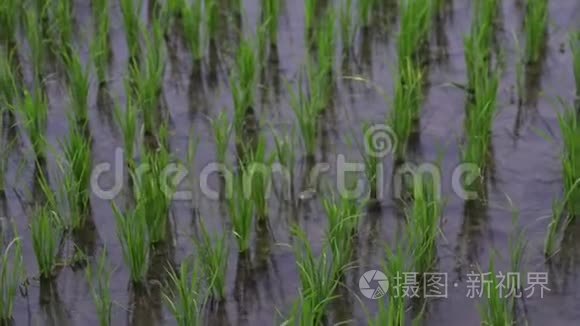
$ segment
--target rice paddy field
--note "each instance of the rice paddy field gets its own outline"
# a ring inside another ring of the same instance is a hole
[[[577,325],[580,318],[580,247],[577,243],[580,197],[580,2],[573,0],[1,0],[0,15],[0,325],[546,325]]]

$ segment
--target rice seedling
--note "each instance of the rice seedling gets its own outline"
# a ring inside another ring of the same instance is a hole
[[[230,77],[230,82],[234,104],[234,128],[237,137],[241,137],[247,114],[252,111],[255,101],[255,92],[257,85],[257,70],[259,65],[253,44],[247,40],[243,40],[239,46],[236,58],[235,68]]]
[[[367,148],[360,154],[362,154],[365,166],[365,173],[370,192],[369,195],[370,199],[374,200],[377,199],[377,187],[381,181],[379,178],[380,173],[382,173],[382,157],[375,154],[380,152],[380,148]],[[372,125],[368,122],[363,125],[363,134],[365,138],[365,144],[368,144],[372,146],[381,146],[373,140]]]
[[[125,263],[129,268],[131,281],[135,284],[142,284],[146,279],[149,266],[150,247],[149,245],[147,221],[146,221],[143,207],[139,205],[133,209],[124,213],[121,212],[114,203],[113,208],[116,221],[117,233],[122,249],[122,253]]]
[[[83,228],[90,210],[90,182],[92,166],[91,141],[85,136],[83,128],[73,125],[69,129],[69,134],[63,145],[63,150],[66,163],[62,168],[64,175],[64,184],[68,201],[71,226],[73,230],[78,230]],[[73,118],[69,118],[69,122],[73,122]]]
[[[402,285],[400,279],[402,274],[409,271],[406,259],[407,255],[402,245],[397,245],[396,250],[386,249],[387,258],[383,265],[383,270],[386,271],[386,275],[389,282],[389,291],[387,292],[388,300],[388,304],[379,304],[379,309],[375,318],[371,321],[371,325],[380,326],[384,325],[395,326],[399,326],[406,325],[406,297],[402,291]]]
[[[142,10],[143,0],[120,0],[120,7],[122,15],[127,45],[129,53],[129,58],[131,65],[137,59],[140,51],[140,36],[141,26],[140,17]]]
[[[250,247],[251,243],[253,221],[256,210],[255,208],[254,201],[250,200],[250,194],[247,193],[248,186],[247,183],[251,180],[245,176],[247,172],[242,165],[241,173],[235,173],[231,181],[231,185],[228,189],[227,198],[227,205],[229,216],[230,216],[234,235],[238,244],[238,249],[240,254],[245,254]]]
[[[331,83],[331,77],[333,73],[333,69],[335,58],[336,41],[335,38],[335,27],[336,15],[332,9],[328,9],[316,32],[317,66],[319,70],[319,74],[328,78],[328,80],[323,80],[319,82],[323,85],[327,85]]]
[[[90,47],[91,58],[93,62],[98,80],[101,85],[105,83],[107,78],[106,77],[109,64],[109,60],[112,54],[109,44],[109,30],[110,26],[109,5],[109,0],[97,0],[93,2],[93,19],[95,23],[95,32]]]
[[[570,37],[570,47],[572,51],[573,61],[574,77],[575,75],[576,87],[577,97],[580,97],[580,32],[572,33]]]
[[[57,212],[52,210],[45,206],[37,209],[34,217],[30,225],[33,248],[37,263],[41,279],[52,279],[54,270],[57,265],[57,258],[58,250],[62,229]]]
[[[546,258],[550,258],[556,253],[558,249],[556,244],[558,231],[562,228],[562,226],[570,222],[572,218],[565,210],[567,203],[571,198],[571,195],[576,189],[580,184],[580,179],[578,179],[572,186],[570,190],[565,193],[565,198],[562,200],[554,200],[552,204],[552,209],[551,220],[549,224],[545,241],[544,246],[544,253]]]
[[[203,24],[202,26],[204,12],[203,11],[203,5],[202,1],[195,1],[189,5],[182,5],[182,16],[183,32],[184,32],[187,44],[192,54],[194,63],[194,69],[201,69],[201,62],[204,56],[205,52],[203,36],[202,37]]]
[[[278,32],[279,22],[279,18],[281,10],[281,2],[278,0],[262,0],[262,18],[264,22],[267,22],[267,33],[271,48],[275,48],[277,46]]]
[[[393,107],[390,116],[390,125],[397,141],[397,146],[395,154],[397,160],[404,160],[408,140],[414,131],[415,126],[420,117],[420,112],[423,95],[422,90],[423,76],[420,70],[414,65],[410,59],[405,59],[401,64],[396,80],[394,92]]]
[[[220,301],[224,300],[226,296],[227,269],[229,252],[229,248],[226,234],[225,233],[220,237],[212,237],[208,232],[202,220],[200,220],[200,231],[199,239],[193,239],[196,246],[197,256],[203,269],[203,273],[208,280],[208,289],[215,300]]]
[[[246,173],[245,177],[249,179],[246,185],[252,188],[247,190],[254,204],[256,215],[262,221],[266,219],[269,211],[268,202],[270,191],[272,176],[272,168],[271,168],[274,156],[272,155],[267,155],[267,147],[266,139],[263,134],[259,134],[256,148],[252,150],[244,150],[248,155],[246,163]]]
[[[19,19],[21,16],[21,2],[14,0],[7,0],[0,3],[0,39],[8,44],[13,43],[15,39],[17,30],[19,26]]]
[[[431,271],[435,265],[437,258],[437,241],[440,231],[439,227],[443,206],[438,189],[439,186],[438,181],[430,177],[423,177],[420,182],[416,182],[413,186],[413,202],[409,216],[409,241],[412,253],[413,270],[421,274]]]
[[[18,110],[22,116],[23,120],[23,126],[29,136],[36,158],[36,163],[43,163],[45,160],[46,142],[44,134],[48,117],[48,105],[42,92],[38,91],[33,95],[25,91],[24,97],[18,105]]]
[[[399,61],[403,63],[408,59],[415,60],[419,53],[418,51],[423,48],[428,41],[428,36],[431,26],[431,22],[433,15],[433,5],[431,0],[401,0],[399,4],[400,30],[398,36],[398,55]]]
[[[66,60],[70,53],[71,47],[70,45],[72,41],[74,25],[73,18],[73,0],[62,0],[57,2],[55,12],[54,22],[56,31],[54,39],[56,44],[55,45],[59,52],[63,56],[63,60]]]
[[[181,265],[178,271],[169,270],[169,289],[163,292],[164,299],[176,321],[178,326],[193,326],[202,325],[202,311],[205,299],[202,292],[200,272],[200,265],[194,262],[192,263],[186,260]]]
[[[566,208],[574,217],[580,214],[580,189],[574,186],[580,178],[580,125],[578,113],[573,106],[566,103],[560,99],[560,103],[563,108],[563,112],[558,113],[558,120],[562,135],[564,148],[563,149],[562,163],[563,167],[564,190],[569,199],[566,204]]]
[[[36,90],[41,90],[42,76],[42,69],[45,57],[45,41],[44,41],[40,31],[42,30],[39,24],[39,16],[36,10],[25,10],[25,28],[26,36],[30,50],[30,60],[32,68],[33,82]]]
[[[469,92],[473,92],[476,84],[476,78],[481,75],[487,76],[489,73],[491,61],[491,51],[492,29],[490,23],[483,18],[480,17],[484,16],[477,14],[477,18],[472,26],[470,34],[464,38],[465,60],[467,66],[468,84],[468,88]]]
[[[295,139],[294,128],[289,135],[280,135],[274,131],[275,155],[278,162],[285,170],[287,174],[283,176],[287,178],[288,186],[288,193],[287,193],[290,198],[291,202],[293,202],[294,190],[294,173],[296,164]]]
[[[17,82],[14,69],[11,64],[10,56],[13,55],[4,50],[0,50],[0,106],[10,108],[14,103],[15,100],[18,96],[18,89]]]
[[[336,298],[335,292],[339,285],[339,282],[336,277],[339,274],[337,270],[338,266],[333,263],[327,247],[323,248],[319,256],[315,258],[309,241],[304,231],[297,227],[292,227],[292,233],[296,239],[294,246],[294,252],[300,280],[300,294],[301,298],[296,303],[290,317],[284,324],[287,325],[317,325],[324,324],[327,308],[332,301]]]
[[[100,326],[107,326],[111,325],[112,306],[113,304],[111,296],[111,289],[110,285],[111,277],[111,272],[107,266],[107,256],[106,251],[103,251],[98,260],[96,269],[89,265],[86,270],[86,275],[90,288],[91,293],[95,306]]]
[[[352,0],[343,0],[342,5],[340,8],[339,17],[341,38],[342,44],[343,54],[348,56],[353,46],[354,39],[355,37],[356,25],[353,19],[351,11],[352,7]]]
[[[123,144],[125,153],[125,162],[130,168],[134,168],[134,163],[136,140],[138,129],[138,123],[137,118],[138,110],[132,97],[127,97],[126,104],[124,109],[117,104],[115,106],[114,115],[116,122],[122,133]]]
[[[154,21],[152,28],[152,35],[145,37],[145,54],[143,66],[139,68],[135,67],[132,68],[132,78],[131,82],[135,85],[134,96],[137,107],[141,109],[143,117],[145,135],[155,135],[159,118],[159,106],[162,95],[162,91],[165,68],[165,53],[162,30],[159,21]]]
[[[215,119],[211,120],[211,124],[216,145],[216,154],[218,163],[225,167],[226,163],[227,155],[232,128],[232,126],[228,119],[227,114],[222,111]]]
[[[135,177],[137,181],[136,194],[137,203],[142,206],[149,233],[149,241],[153,244],[157,244],[163,242],[166,238],[168,221],[172,198],[174,191],[174,185],[169,185],[169,181],[165,171],[170,162],[170,154],[166,147],[162,145],[156,151],[145,151],[144,155],[144,159],[147,164],[148,169]]]
[[[76,123],[78,127],[83,129],[88,128],[89,119],[88,115],[89,107],[89,100],[90,80],[88,68],[83,66],[80,56],[77,51],[71,51],[70,54],[66,54],[64,58],[67,66],[68,81],[68,90],[71,103],[70,103],[74,120],[72,122]]]
[[[526,3],[525,29],[526,39],[526,51],[528,63],[535,63],[539,61],[543,52],[545,46],[548,29],[549,4],[548,0],[527,0]]]
[[[313,33],[314,31],[317,12],[317,8],[318,2],[317,0],[304,0],[305,8],[305,25],[306,33],[308,41],[312,41],[311,38],[314,37]]]
[[[207,30],[206,32],[209,44],[216,45],[219,30],[220,20],[220,14],[218,5],[217,0],[205,0],[205,10],[206,24]]]
[[[358,232],[358,228],[361,215],[360,207],[354,198],[345,198],[342,194],[337,197],[323,199],[323,204],[328,220],[328,229],[326,234],[328,243],[331,251],[335,268],[337,273],[334,277],[338,279],[342,276],[342,272],[347,268],[351,261],[356,244],[355,240]]]
[[[23,261],[22,248],[22,240],[16,235],[7,245],[2,253],[0,253],[0,324],[4,325],[5,324],[9,325],[13,317],[14,304],[17,293],[17,289],[24,280],[25,272]],[[0,233],[0,244],[4,244],[2,236],[2,233]]]
[[[514,306],[514,296],[507,296],[503,293],[502,284],[505,280],[502,281],[495,270],[494,257],[493,255],[490,260],[489,273],[486,273],[486,285],[484,288],[485,293],[484,298],[484,302],[481,307],[480,313],[483,325],[514,325],[516,321],[513,308]]]
[[[311,158],[315,158],[318,132],[319,103],[320,99],[312,96],[308,96],[303,87],[301,79],[300,78],[296,90],[290,89],[291,99],[290,104],[297,120],[299,129],[301,133],[302,141],[304,145],[307,157]]]
[[[374,0],[360,0],[358,3],[359,7],[358,9],[361,25],[364,28],[369,28],[372,22],[372,20],[373,12],[377,10],[377,7],[380,3],[380,1]]]

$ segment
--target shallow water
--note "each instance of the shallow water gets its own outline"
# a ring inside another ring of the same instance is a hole
[[[496,250],[502,255],[497,268],[508,272],[508,248],[512,225],[510,201],[519,212],[528,243],[524,272],[549,272],[549,292],[525,300],[525,317],[530,324],[576,325],[579,318],[578,265],[579,252],[574,240],[580,229],[575,223],[566,228],[561,251],[550,265],[545,262],[543,244],[553,199],[560,198],[562,186],[560,155],[561,143],[554,99],[559,95],[570,102],[574,97],[574,84],[570,51],[566,44],[569,30],[580,29],[580,3],[575,0],[552,1],[550,7],[550,29],[546,55],[538,84],[529,86],[532,96],[521,109],[512,101],[515,78],[515,52],[511,31],[522,39],[523,1],[503,0],[496,33],[507,61],[500,88],[497,117],[493,129],[493,172],[490,177],[488,202],[470,207],[452,191],[451,175],[460,162],[460,145],[463,129],[465,95],[462,90],[448,85],[452,82],[464,83],[466,76],[463,48],[463,36],[471,25],[471,0],[447,0],[448,8],[433,30],[430,51],[429,85],[422,110],[420,137],[412,149],[412,158],[417,164],[436,161],[443,147],[442,189],[446,202],[438,251],[439,271],[448,275],[448,297],[428,302],[425,323],[429,325],[479,325],[478,299],[466,298],[467,274],[479,264],[486,270],[491,251]],[[304,201],[294,210],[274,197],[270,200],[269,231],[255,234],[251,261],[239,260],[235,243],[231,241],[226,305],[212,312],[211,324],[236,325],[272,324],[283,320],[278,314],[288,312],[298,293],[299,284],[289,231],[289,225],[297,220],[307,232],[316,251],[321,247],[326,221],[319,199]],[[334,104],[325,117],[316,161],[330,163],[331,169],[323,178],[332,184],[336,179],[336,158],[340,153],[352,161],[363,162],[352,139],[361,139],[361,126],[365,122],[383,123],[390,109],[389,103],[377,88],[391,95],[393,74],[396,70],[396,18],[370,29],[368,37],[357,36],[354,56],[345,69],[337,62],[338,76]],[[215,57],[216,75],[202,80],[191,80],[192,61],[177,31],[168,40],[169,55],[163,92],[171,123],[171,149],[180,159],[185,159],[191,130],[200,141],[192,176],[199,175],[204,166],[214,161],[215,147],[209,121],[223,110],[233,113],[227,75],[235,50],[235,20],[224,20],[224,32]],[[80,239],[66,239],[65,256],[72,256],[74,240],[91,255],[97,255],[106,245],[110,265],[115,268],[111,282],[115,303],[113,325],[173,325],[174,321],[163,307],[158,287],[152,282],[149,294],[135,293],[129,286],[129,272],[123,263],[110,202],[93,196],[92,209],[95,228]],[[347,285],[351,290],[332,306],[330,314],[333,322],[352,320],[352,324],[366,324],[367,314],[376,311],[377,302],[361,297],[357,280],[367,270],[379,268],[384,260],[384,244],[395,242],[404,225],[399,204],[394,199],[391,181],[393,161],[390,157],[385,163],[385,195],[379,212],[369,212],[363,219],[357,252],[359,265],[348,274]],[[260,88],[257,108],[264,132],[271,136],[269,125],[285,131],[294,120],[286,84],[295,82],[305,55],[303,1],[285,1],[280,22],[278,64],[270,63]],[[53,286],[41,286],[32,279],[27,297],[19,297],[15,309],[15,325],[98,325],[83,269],[67,268],[61,270]],[[114,162],[116,149],[123,144],[112,118],[112,101],[124,102],[123,80],[128,56],[119,5],[115,0],[112,9],[111,41],[114,54],[111,69],[111,80],[103,90],[92,84],[90,117],[94,163]],[[159,256],[153,272],[162,271],[166,259],[177,263],[192,252],[191,236],[196,233],[196,220],[201,218],[217,233],[228,220],[224,203],[202,196],[199,192],[192,202],[176,202],[172,210],[173,248]],[[24,241],[25,260],[29,277],[37,272],[27,225],[34,171],[28,147],[24,142],[9,157],[7,200],[0,203],[1,213],[15,222]],[[57,72],[46,85],[50,96],[49,139],[54,146],[67,134],[66,111],[67,98],[63,75]],[[88,61],[87,39],[92,34],[90,4],[75,0],[76,38],[84,60]],[[244,1],[245,14],[240,28],[252,35],[259,18],[259,0]],[[113,175],[105,175],[101,181],[103,186],[113,183]],[[354,80],[348,76],[358,76],[371,81],[373,86]],[[55,171],[54,158],[50,158],[49,171]],[[205,76],[211,73],[209,62],[204,69]],[[306,190],[299,175],[297,184]],[[25,72],[30,68],[22,57]],[[217,177],[210,183],[217,188]],[[387,18],[397,16],[386,11]],[[124,202],[122,194],[116,201]]]

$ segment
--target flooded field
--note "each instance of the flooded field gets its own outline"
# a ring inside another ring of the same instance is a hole
[[[375,0],[165,0],[135,0],[50,0],[24,1],[2,0],[0,7],[1,62],[0,223],[0,314],[0,325],[335,325],[406,325],[415,322],[426,325],[578,325],[580,247],[574,241],[580,230],[574,214],[580,195],[575,186],[580,177],[580,132],[576,120],[580,81],[580,29],[580,2],[576,0]],[[529,25],[542,27],[541,3],[547,3],[546,31],[535,32]],[[95,294],[111,311],[97,309]],[[484,110],[490,110],[486,121],[476,118]],[[472,52],[465,51],[474,34]],[[406,40],[411,48],[404,60]]]

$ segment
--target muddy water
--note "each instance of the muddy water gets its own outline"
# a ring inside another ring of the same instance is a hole
[[[554,99],[559,96],[571,101],[575,95],[570,52],[566,44],[569,30],[580,29],[580,3],[575,0],[552,1],[550,7],[550,33],[544,62],[536,82],[529,84],[529,97],[520,109],[514,101],[515,59],[512,31],[522,40],[523,1],[503,0],[496,33],[506,59],[506,70],[502,78],[498,115],[493,128],[493,170],[488,181],[488,200],[469,206],[452,191],[451,175],[459,162],[464,113],[465,93],[449,83],[464,83],[466,76],[463,48],[463,35],[471,25],[471,0],[447,0],[448,7],[433,29],[430,53],[429,83],[422,113],[420,136],[411,149],[413,161],[418,164],[436,161],[442,151],[442,190],[446,200],[442,229],[444,236],[439,241],[439,271],[448,275],[448,297],[429,301],[425,323],[431,325],[479,325],[478,299],[467,299],[467,274],[480,264],[485,271],[491,251],[499,250],[498,270],[509,271],[509,238],[512,231],[512,206],[518,209],[528,243],[524,272],[549,272],[549,291],[541,299],[538,293],[525,301],[524,317],[532,324],[576,325],[580,314],[578,310],[578,257],[580,252],[574,240],[579,228],[575,223],[566,228],[561,251],[551,264],[546,264],[542,251],[552,200],[561,196],[562,181],[559,157],[561,149]],[[290,244],[289,226],[296,221],[306,230],[315,250],[320,249],[326,225],[324,213],[318,199],[305,201],[293,208],[271,196],[269,227],[256,233],[251,258],[240,260],[232,240],[228,272],[227,301],[208,315],[211,324],[271,324],[280,322],[298,294],[299,281]],[[110,202],[92,196],[93,228],[77,239],[66,239],[62,257],[73,257],[75,244],[91,255],[96,255],[106,246],[112,273],[112,295],[115,303],[113,325],[170,325],[174,323],[162,304],[157,280],[166,261],[177,263],[194,251],[190,240],[200,218],[215,232],[223,232],[228,220],[223,203],[200,194],[198,181],[193,177],[182,184],[183,189],[197,189],[193,200],[176,202],[172,210],[173,245],[157,253],[148,294],[130,288],[127,268],[123,263]],[[383,23],[370,29],[367,35],[358,35],[352,60],[335,65],[339,71],[333,106],[325,116],[316,161],[329,163],[331,168],[319,183],[334,182],[337,155],[342,154],[352,161],[362,162],[353,140],[360,139],[362,122],[383,123],[390,109],[388,97],[392,89],[392,75],[396,68],[396,14],[385,9]],[[203,79],[191,78],[192,61],[177,31],[168,38],[169,53],[164,86],[164,100],[171,122],[171,147],[176,156],[185,161],[191,132],[200,142],[191,176],[196,177],[216,156],[209,120],[224,110],[233,114],[227,74],[232,62],[237,39],[234,32],[241,29],[248,35],[253,34],[260,15],[259,0],[244,1],[245,13],[240,25],[232,18],[223,20],[223,31],[217,53],[207,61]],[[358,290],[358,279],[364,271],[380,267],[384,259],[384,243],[394,243],[404,226],[400,205],[394,199],[392,183],[393,163],[390,157],[385,163],[385,192],[380,211],[370,212],[364,217],[357,252],[359,265],[347,276],[349,291],[331,307],[332,322],[349,320],[354,324],[364,324],[376,309],[377,302],[363,298]],[[271,138],[270,127],[287,131],[294,120],[286,84],[295,82],[305,55],[303,1],[285,1],[280,24],[278,59],[270,62],[260,88],[257,107],[264,132]],[[15,325],[98,325],[83,268],[68,267],[61,270],[55,283],[41,287],[38,281],[32,280],[26,297],[19,298],[15,308]],[[123,144],[112,118],[113,101],[124,102],[123,78],[126,70],[127,51],[119,5],[113,0],[111,39],[114,54],[110,72],[111,80],[104,88],[92,86],[90,119],[95,164],[115,161],[115,150]],[[36,275],[36,269],[27,223],[33,196],[34,169],[29,158],[29,147],[24,143],[9,155],[8,188],[2,214],[14,221],[24,239],[25,260],[29,276]],[[58,148],[58,141],[67,135],[65,83],[62,74],[55,70],[47,84],[51,109],[48,130],[49,140]],[[84,59],[88,60],[87,39],[92,35],[90,6],[82,1],[75,1],[77,41]],[[301,173],[306,168],[301,157],[296,182],[299,191],[308,188]],[[114,183],[114,175],[108,174],[101,178],[103,188]],[[54,158],[49,158],[49,170],[57,176]],[[354,80],[348,76],[363,77],[373,85]],[[219,182],[214,175],[209,183],[217,189]],[[125,202],[124,190],[115,201]],[[143,20],[150,16],[144,5]],[[50,177],[54,185],[59,184],[57,177]],[[23,57],[25,75],[29,67]]]

